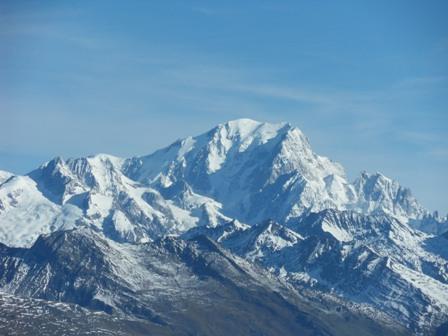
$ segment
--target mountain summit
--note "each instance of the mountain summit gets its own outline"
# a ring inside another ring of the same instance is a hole
[[[5,172],[0,173],[0,241],[17,246],[30,245],[39,234],[80,225],[94,226],[117,240],[136,242],[150,240],[167,233],[178,234],[198,225],[216,226],[232,219],[251,225],[270,219],[289,226],[308,212],[318,212],[326,209],[353,210],[363,214],[385,213],[410,223],[421,230],[433,233],[440,233],[448,229],[445,219],[432,215],[419,204],[408,189],[381,174],[364,173],[353,183],[348,181],[341,165],[313,152],[306,136],[297,128],[286,123],[272,124],[246,119],[240,119],[221,124],[201,135],[180,140],[147,156],[124,159],[104,154],[83,158],[64,160],[58,156],[25,176],[18,176]]]
[[[306,137],[298,128],[286,123],[272,124],[246,119],[240,119],[221,124],[205,133],[178,141],[149,155],[130,158],[119,158],[106,154],[66,160],[58,157],[42,165],[23,177],[0,171],[0,242],[15,247],[31,247],[39,235],[60,231],[76,229],[92,232],[121,251],[121,246],[152,244],[167,236],[178,236],[179,241],[207,236],[239,257],[262,266],[274,276],[299,290],[328,295],[335,300],[356,303],[350,308],[364,314],[370,309],[383,314],[415,333],[425,333],[443,324],[448,318],[448,253],[446,239],[448,220],[423,208],[408,189],[380,173],[370,174],[364,171],[354,182],[348,180],[341,165],[315,153]],[[32,289],[16,291],[7,272],[18,277],[27,270],[11,264],[14,269],[0,270],[0,281],[13,294],[33,293]],[[5,249],[5,262],[13,260],[15,251]],[[96,293],[101,307],[110,305],[110,297],[101,301],[101,293]],[[53,288],[54,298],[63,294]],[[128,258],[136,258],[133,251]]]

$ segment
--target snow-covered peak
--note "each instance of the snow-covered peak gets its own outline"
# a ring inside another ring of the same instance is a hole
[[[303,239],[301,235],[271,220],[267,220],[262,223],[255,225],[248,229],[240,230],[221,239],[224,242],[225,246],[241,254],[247,255],[251,259],[256,259],[267,253],[271,253],[296,244]],[[214,229],[215,231],[220,229]]]
[[[65,223],[65,219],[72,217],[71,209],[66,209],[65,218],[60,221],[57,220],[58,207],[44,196],[37,188],[34,180],[27,176],[12,176],[0,185],[0,242],[13,246],[19,246],[28,245],[32,243],[40,233],[45,233],[49,231],[50,226],[57,224],[63,226]]]
[[[366,214],[386,213],[404,221],[421,219],[427,212],[417,201],[408,189],[403,187],[397,182],[379,173],[369,174],[365,172],[353,183],[348,182],[342,165],[314,152],[307,138],[301,130],[286,123],[271,124],[247,119],[239,119],[220,124],[209,131],[194,137],[188,137],[150,155],[126,160],[122,166],[126,176],[157,189],[170,199],[186,199],[182,195],[187,190],[199,195],[212,199],[221,205],[223,215],[251,224],[255,224],[270,218],[282,223],[292,222],[308,211],[317,212],[326,209],[353,210]],[[190,207],[184,203],[182,207]]]
[[[286,123],[266,123],[248,119],[236,119],[238,120],[229,121],[219,125],[207,133],[213,138],[227,139],[239,143],[241,147],[240,150],[243,151],[254,141],[258,143],[264,143],[277,135],[280,131],[286,132],[291,129],[291,125]]]
[[[256,241],[258,245],[265,245],[275,251],[283,248],[286,246],[291,246],[303,239],[299,234],[271,220],[269,220],[256,227],[254,231],[257,235]]]
[[[218,226],[200,226],[190,229],[181,236],[185,239],[190,239],[196,237],[200,235],[204,235],[209,237],[218,242],[220,242],[233,236],[237,236],[238,234],[251,228],[248,224],[241,223],[237,220],[232,220]]]
[[[157,233],[180,232],[193,226],[219,226],[234,219],[254,226],[270,218],[283,225],[289,225],[298,221],[304,214],[328,209],[351,210],[366,214],[384,213],[406,221],[411,218],[413,227],[430,228],[433,233],[444,232],[445,224],[440,227],[438,218],[430,218],[407,189],[381,174],[371,174],[363,173],[355,183],[349,183],[341,165],[315,153],[303,132],[287,123],[270,124],[247,119],[239,119],[221,124],[202,134],[180,140],[147,156],[124,159],[105,154],[65,160],[58,156],[27,175],[35,182],[31,185],[43,199],[59,206],[73,205],[82,211],[82,221],[117,232],[120,238],[132,236],[146,238],[146,232]],[[349,233],[341,240],[351,240]],[[425,224],[420,220],[426,217]]]
[[[348,182],[340,165],[314,152],[307,138],[299,129],[287,124],[269,124],[247,119],[241,119],[221,124],[206,133],[178,141],[148,156],[123,159],[104,154],[67,160],[58,157],[46,163],[26,176],[16,176],[0,171],[0,242],[16,246],[30,245],[39,234],[75,227],[87,227],[115,241],[109,245],[122,248],[120,242],[145,243],[167,235],[181,235],[185,238],[206,235],[248,259],[259,262],[293,284],[317,285],[332,293],[336,289],[344,298],[352,296],[357,303],[367,302],[386,309],[390,313],[412,323],[419,318],[433,320],[429,309],[448,306],[447,291],[446,235],[438,237],[418,231],[415,227],[427,232],[442,234],[448,224],[447,219],[436,214],[430,214],[420,206],[408,189],[379,173],[372,174],[364,173],[353,183]],[[402,294],[414,290],[408,301]],[[170,237],[180,246],[189,244]],[[124,244],[125,249],[135,249],[136,245]],[[444,303],[436,304],[441,292]]]
[[[342,242],[377,240],[381,237],[386,238],[393,235],[404,237],[410,242],[412,234],[412,229],[406,224],[401,222],[394,217],[383,214],[369,215],[360,213],[356,211],[346,210],[342,211],[333,209],[326,209],[318,213],[313,213],[306,215],[290,227],[304,236],[322,236],[323,233],[333,236],[337,241]]]
[[[354,183],[354,187],[358,197],[358,206],[362,212],[367,213],[381,213],[381,212],[399,217],[404,220],[420,218],[424,215],[425,211],[412,194],[410,189],[402,187],[398,182],[387,177],[380,173],[370,174],[366,172],[362,172],[360,177]]]
[[[103,154],[92,156],[85,158],[71,159],[66,162],[68,167],[73,175],[88,185],[93,186],[99,191],[104,191],[116,188],[116,184],[123,184],[121,169],[124,159],[109,155]]]
[[[328,207],[341,207],[346,203],[352,201],[354,197],[352,188],[346,180],[343,168],[338,164],[313,152],[306,136],[298,129],[286,123],[270,124],[247,119],[240,119],[221,124],[206,133],[179,141],[148,156],[127,160],[123,166],[126,175],[141,182],[161,190],[163,194],[169,194],[170,199],[180,199],[185,188],[178,185],[187,185],[193,192],[213,199],[223,205],[222,210],[226,216],[253,224],[271,218],[281,222],[292,220],[308,209],[318,211]]]
[[[57,157],[45,163],[35,170],[29,173],[28,176],[32,178],[36,183],[39,190],[50,200],[55,203],[63,203],[66,190],[71,184],[73,178],[69,168],[61,157]],[[77,185],[72,187],[81,187]]]
[[[166,233],[177,233],[182,232],[196,225],[200,218],[194,216],[188,211],[175,206],[172,202],[166,200],[155,190],[128,178],[122,171],[123,159],[108,155],[101,154],[88,157],[65,160],[58,157],[46,163],[26,176],[19,176],[0,185],[0,241],[15,245],[29,244],[38,234],[51,232],[58,229],[76,226],[89,226],[101,231],[107,236],[120,241],[140,242],[150,240]],[[213,209],[213,201],[209,199],[208,216],[209,221],[218,223],[226,218]],[[16,234],[16,241],[10,236],[13,230]],[[9,229],[16,226],[16,230]]]
[[[91,165],[105,165],[105,164],[113,166],[116,169],[121,169],[121,167],[125,159],[115,156],[109,154],[101,153],[100,154],[92,155],[87,157],[87,159]]]
[[[410,220],[411,225],[421,231],[433,234],[438,235],[446,233],[448,234],[448,216],[440,216],[437,211],[433,213],[425,213],[421,218],[415,219]]]
[[[229,127],[229,128],[243,130],[252,130],[258,127],[264,123],[248,118],[238,118],[240,119],[231,120],[224,123],[219,124],[218,127],[222,125],[225,125]]]
[[[179,140],[167,147],[159,150],[149,155],[128,160],[125,165],[125,171],[136,179],[150,181],[158,178],[163,185],[168,185],[172,182],[163,171],[173,170],[175,165],[186,166],[190,161],[197,160],[196,174],[202,173],[213,174],[220,170],[224,163],[230,159],[234,158],[239,153],[243,153],[251,147],[255,147],[265,144],[273,138],[279,138],[279,134],[286,134],[291,128],[290,124],[283,123],[273,124],[260,122],[249,119],[239,119],[220,124],[207,132],[194,137],[188,137],[182,140]]]
[[[116,189],[118,184],[122,184],[123,175],[121,172],[121,166],[124,160],[120,158],[104,154],[79,158],[73,158],[65,160],[59,156],[36,169],[28,175],[35,180],[40,190],[52,200],[57,203],[63,204],[73,196],[90,190],[94,190],[100,192],[112,191]]]
[[[321,180],[329,176],[337,176],[345,180],[345,173],[343,167],[339,164],[325,157],[317,155],[312,149],[306,136],[297,128],[290,128],[285,133],[276,150],[278,151],[273,164],[272,171],[274,178],[277,178],[277,175],[287,174],[293,172],[299,172],[306,180]]]
[[[15,175],[14,174],[6,171],[0,170],[0,184],[2,183],[11,177]]]
[[[226,161],[246,151],[252,146],[258,146],[266,144],[270,140],[284,133],[287,133],[291,126],[287,124],[275,124],[263,123],[247,119],[241,119],[232,121],[220,125],[203,135],[198,137],[198,143],[206,144],[206,167],[209,174],[214,173],[219,170]]]

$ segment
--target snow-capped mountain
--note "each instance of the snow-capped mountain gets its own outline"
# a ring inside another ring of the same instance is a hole
[[[204,195],[218,202],[221,206],[221,212],[228,216],[250,224],[255,224],[267,218],[271,218],[283,223],[293,220],[307,210],[316,211],[331,207],[338,208],[355,201],[355,193],[353,188],[346,180],[342,167],[328,159],[317,155],[312,151],[307,139],[300,130],[288,124],[271,124],[261,123],[251,120],[243,119],[222,124],[202,135],[180,141],[151,155],[127,161],[125,171],[128,176],[156,188],[165,196],[180,205],[189,206],[188,193]]]
[[[395,335],[404,335],[404,331],[378,313],[375,320],[362,311],[356,312],[342,306],[337,310],[335,306],[325,307],[330,302],[324,298],[318,303],[312,302],[265,271],[230,253],[203,235],[187,241],[171,237],[162,238],[154,242],[134,245],[116,243],[88,229],[79,229],[70,231],[59,231],[47,236],[40,237],[30,249],[0,248],[0,285],[10,294],[45,300],[49,303],[59,300],[115,315],[123,322],[134,320],[140,324],[140,328],[151,334],[200,335],[256,334],[271,335],[347,335],[346,328],[369,335],[384,333]],[[115,319],[109,325],[118,324]],[[101,313],[94,322],[101,319]]]
[[[248,224],[255,224],[270,218],[284,225],[294,221],[307,212],[317,212],[325,209],[354,210],[364,214],[386,213],[405,221],[411,220],[417,226],[425,216],[433,217],[422,207],[412,195],[409,189],[403,187],[397,182],[379,173],[371,174],[364,172],[352,184],[348,181],[341,165],[313,152],[308,140],[300,130],[286,123],[278,124],[262,123],[247,119],[241,119],[222,124],[204,134],[179,141],[150,155],[127,160],[123,165],[125,174],[131,178],[158,189],[164,197],[173,201],[182,208],[197,208],[196,195],[206,196],[216,202],[213,207],[214,213],[220,213]],[[434,220],[444,226],[443,220]],[[426,230],[423,224],[419,229]]]
[[[248,260],[262,265],[298,288],[309,288],[336,294],[350,301],[367,303],[389,315],[415,332],[428,333],[427,327],[440,325],[447,320],[448,306],[448,285],[447,238],[442,236],[436,237],[414,230],[405,223],[386,215],[362,215],[353,211],[342,211],[330,209],[317,213],[312,213],[302,217],[299,221],[289,228],[271,221],[239,229],[230,229],[236,226],[230,222],[223,228],[195,228],[183,235],[187,237],[203,234],[213,238],[232,251]]]
[[[327,295],[355,305],[366,305],[385,314],[414,333],[426,333],[434,330],[448,320],[448,252],[447,243],[448,219],[423,208],[407,188],[379,173],[371,174],[364,172],[353,182],[348,181],[341,165],[314,153],[308,140],[298,128],[286,123],[273,124],[241,119],[222,124],[201,135],[180,140],[147,156],[128,158],[119,158],[103,154],[84,158],[70,159],[54,158],[23,177],[0,170],[0,242],[15,247],[36,247],[38,236],[61,230],[77,229],[104,242],[99,253],[112,246],[118,250],[129,249],[130,263],[138,264],[140,254],[132,250],[146,244],[154,244],[167,235],[190,239],[205,235],[249,262],[261,265],[280,281],[300,291],[312,291],[316,297]],[[13,294],[28,295],[40,292],[31,283],[14,277],[23,290],[19,290],[4,282],[0,287]],[[8,251],[2,271],[20,277],[28,273],[28,267],[18,270]],[[54,295],[45,299],[68,298],[63,296],[61,288],[52,288]],[[118,263],[110,270],[121,272]],[[42,279],[49,274],[42,268]]]
[[[370,174],[362,172],[360,177],[354,182],[354,186],[358,200],[357,205],[359,212],[371,214],[374,213],[384,213],[399,217],[405,221],[408,219],[417,219],[422,217],[426,212],[425,210],[412,195],[410,189],[402,187],[399,183],[386,177],[380,173]]]
[[[156,190],[129,179],[121,171],[121,166],[124,160],[108,155],[98,155],[93,157],[65,160],[58,158],[46,163],[26,176],[11,176],[2,183],[0,189],[0,225],[1,242],[19,246],[32,244],[39,234],[52,232],[58,229],[66,229],[78,226],[89,226],[98,228],[115,240],[137,242],[146,241],[167,233],[177,233],[195,226],[197,221],[188,211],[178,208],[170,201],[163,198]]]
[[[85,158],[64,160],[60,158],[53,159],[25,176],[18,176],[5,172],[0,172],[0,241],[7,244],[29,246],[39,234],[80,225],[97,226],[113,239],[133,242],[146,241],[167,233],[177,234],[200,225],[216,226],[234,219],[252,225],[270,219],[286,225],[295,221],[305,213],[328,209],[355,210],[364,214],[384,213],[411,223],[420,230],[442,234],[448,226],[446,219],[433,216],[418,203],[408,189],[402,187],[396,182],[380,174],[363,174],[353,183],[347,181],[343,168],[338,164],[313,152],[307,139],[300,130],[288,124],[269,124],[243,119],[221,124],[203,135],[179,141],[148,156],[128,159],[123,159],[103,154]]]

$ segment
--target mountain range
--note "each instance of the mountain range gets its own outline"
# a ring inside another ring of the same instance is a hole
[[[23,176],[0,171],[0,243],[0,302],[7,302],[0,307],[0,330],[14,331],[9,312],[53,311],[52,333],[58,334],[61,322],[71,317],[75,334],[87,328],[84,316],[90,316],[90,324],[111,333],[140,335],[150,331],[157,334],[202,335],[236,334],[279,335],[445,334],[448,330],[448,219],[424,208],[406,187],[380,173],[363,172],[353,181],[348,180],[341,165],[313,152],[307,137],[297,128],[287,123],[273,124],[241,119],[221,124],[201,135],[180,140],[147,156],[120,158],[104,154],[67,160],[57,157]],[[33,329],[32,321],[20,324],[24,334]],[[116,319],[108,322],[108,314]]]

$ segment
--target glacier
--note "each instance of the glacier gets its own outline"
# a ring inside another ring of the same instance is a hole
[[[310,291],[355,305],[358,311],[374,309],[414,333],[424,334],[444,325],[448,319],[448,219],[424,208],[406,187],[380,173],[363,172],[353,181],[348,180],[342,166],[326,157],[316,154],[302,131],[288,123],[270,124],[247,119],[240,119],[223,123],[202,134],[180,140],[149,155],[127,158],[120,158],[105,154],[65,160],[57,157],[23,176],[0,171],[0,242],[12,248],[31,248],[39,237],[68,230],[87,230],[119,249],[155,243],[165,236],[192,239],[205,235],[239,258],[260,266],[272,275],[301,292]],[[5,283],[0,288],[13,295],[27,293]],[[98,301],[110,306],[112,295],[105,293],[96,293]]]

